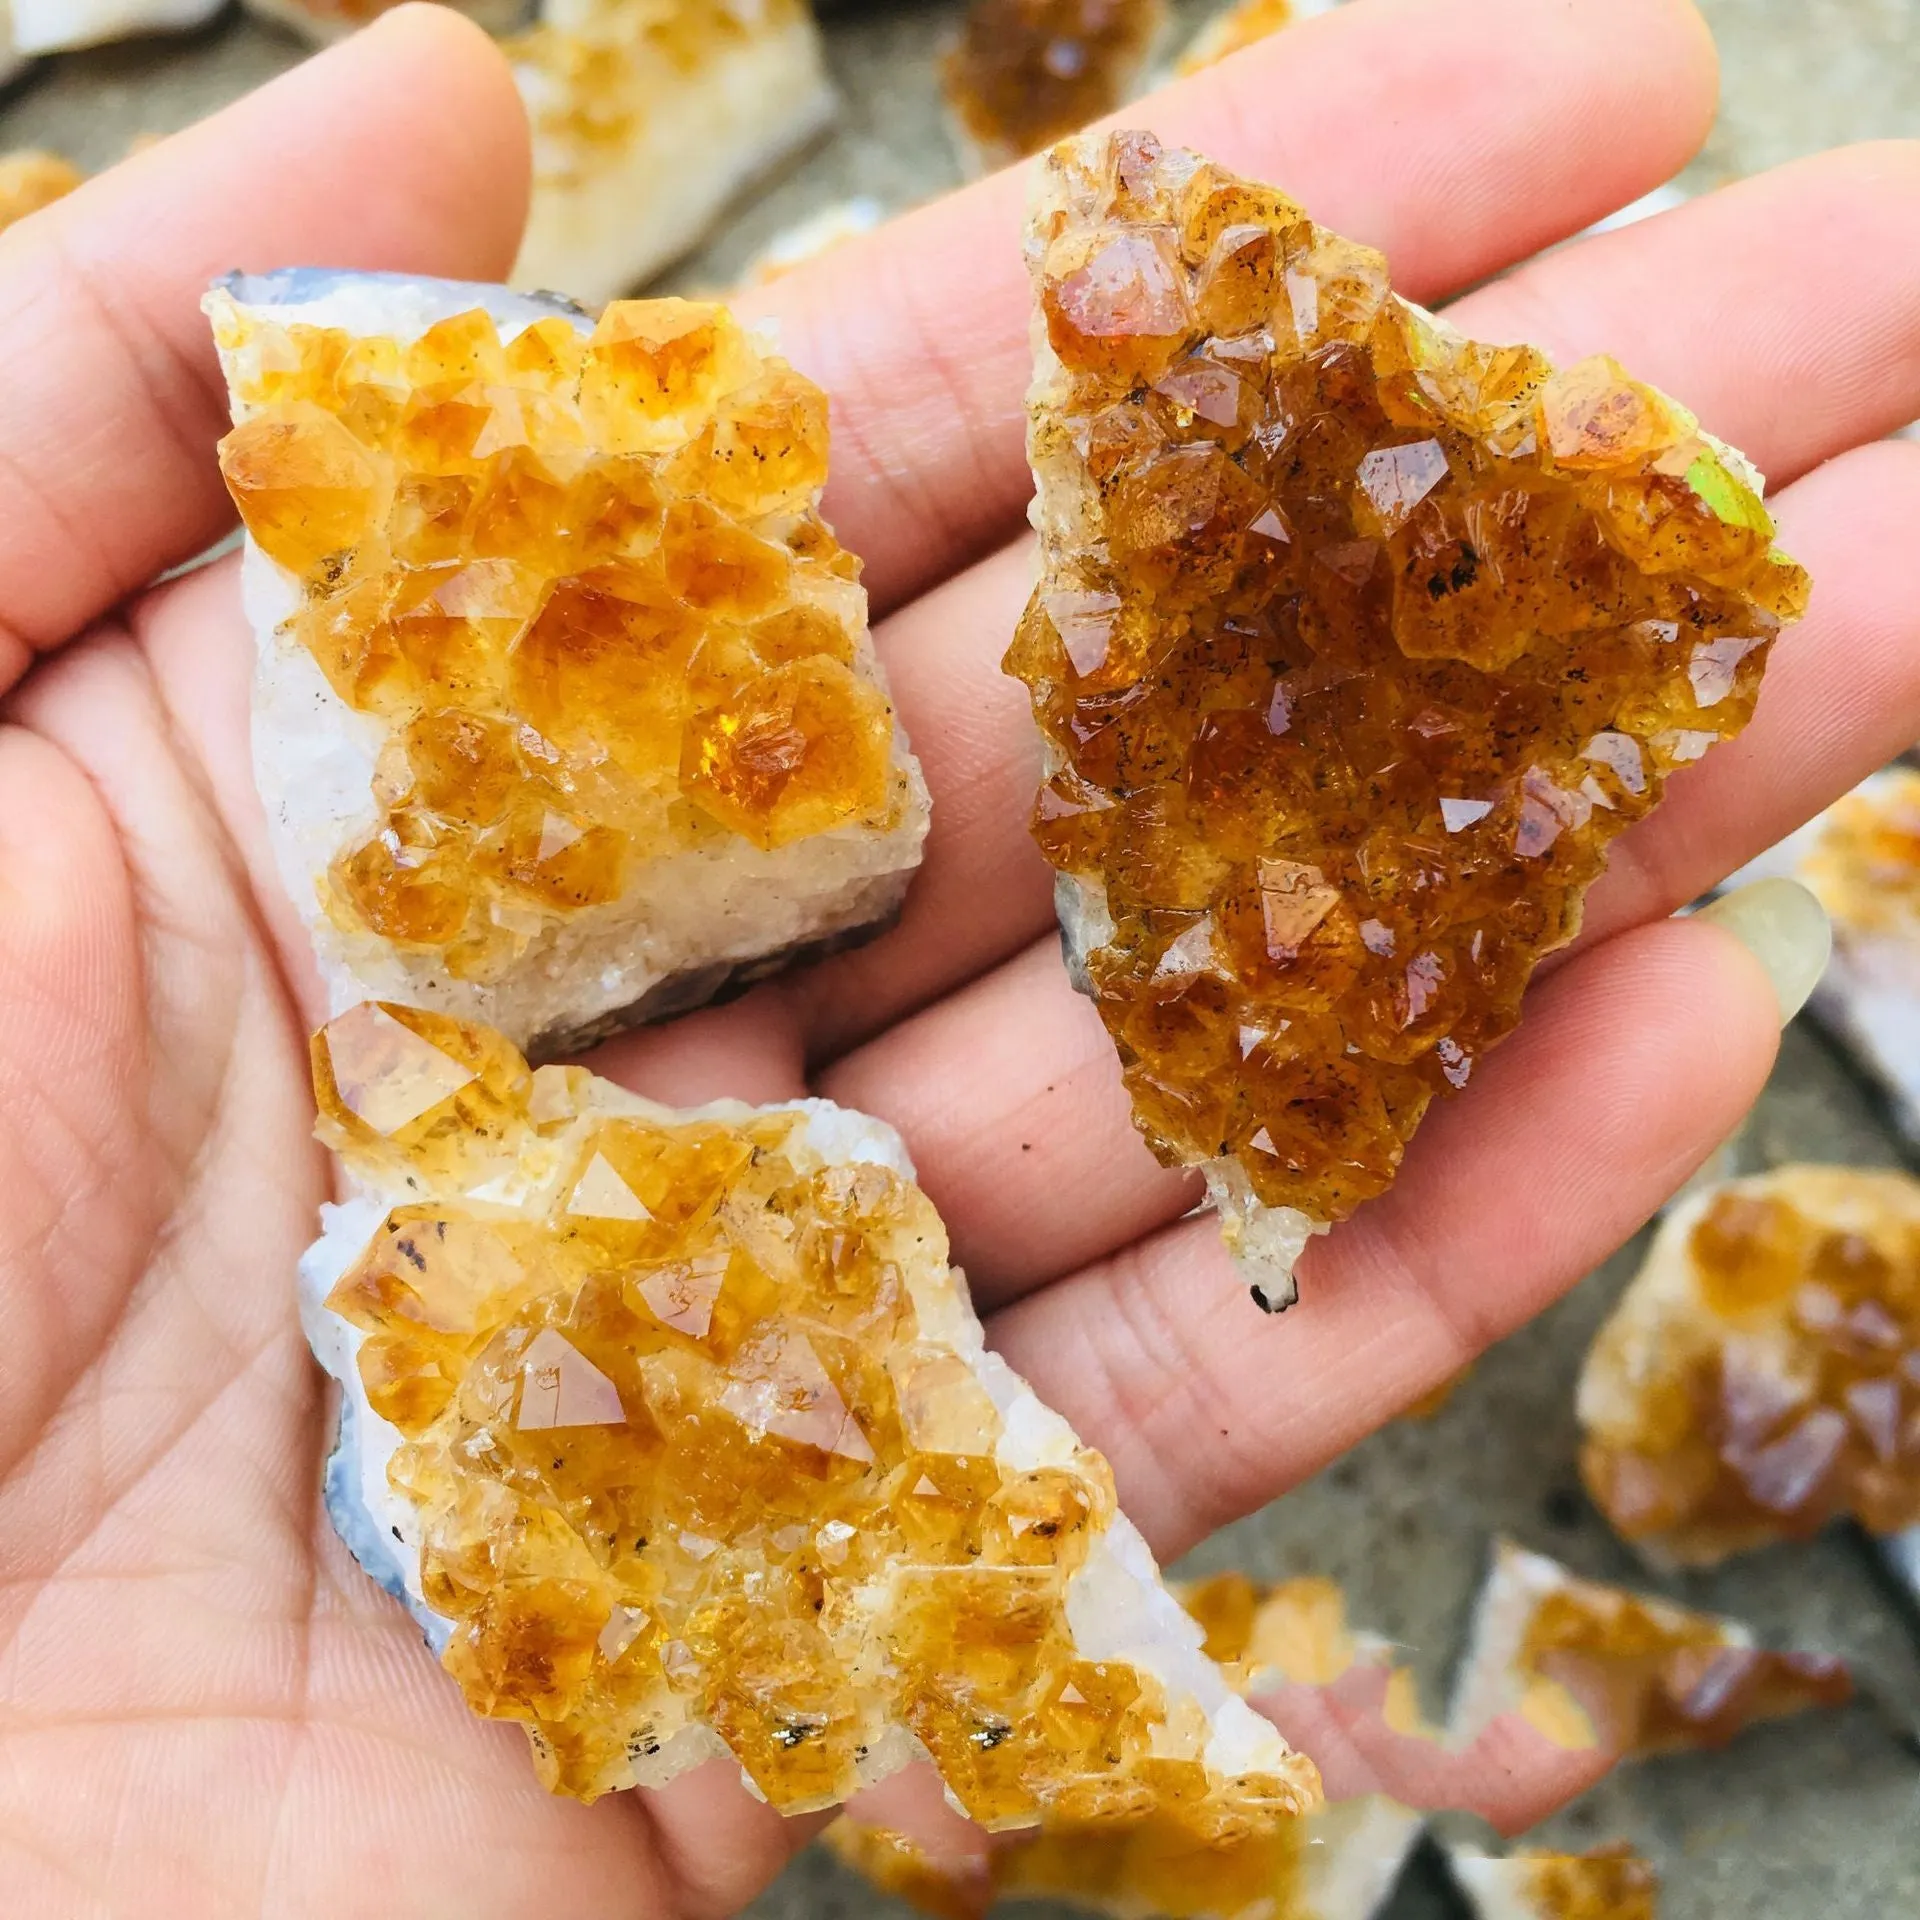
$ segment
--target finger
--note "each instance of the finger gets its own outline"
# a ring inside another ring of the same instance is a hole
[[[1488,288],[1449,311],[1478,335],[1509,339],[1557,326],[1561,351],[1579,353],[1612,339],[1629,364],[1702,408],[1707,420],[1787,469],[1884,432],[1889,421],[1920,416],[1920,253],[1903,240],[1920,216],[1920,148],[1893,144],[1783,170],[1725,197],[1604,237],[1528,271],[1556,274],[1553,311],[1534,313],[1526,275]],[[1659,888],[1608,877],[1595,892],[1589,921],[1603,932],[1674,909],[1920,735],[1920,651],[1912,615],[1920,553],[1911,537],[1920,455],[1907,443],[1854,453],[1778,496],[1783,543],[1815,574],[1813,611],[1779,648],[1755,726],[1675,782],[1672,801],[1615,849],[1615,864],[1631,875],[1643,859],[1672,870]],[[998,662],[1031,585],[1031,546],[1024,543],[982,563],[883,626],[880,637],[907,729],[921,742],[938,807],[927,875],[897,933],[864,955],[822,966],[805,987],[810,1052],[828,1058],[1018,950],[1048,924],[1048,873],[1028,848],[1026,825],[1035,775],[1030,718],[1008,695]],[[1790,280],[1778,279],[1778,232],[1795,233],[1799,266]],[[951,819],[939,819],[950,782],[966,797]],[[1604,316],[1600,327],[1570,320],[1588,301]],[[1614,302],[1615,282],[1638,288],[1640,304]],[[1857,200],[1886,203],[1881,212],[1842,209]],[[965,716],[950,745],[943,716]],[[1723,275],[1737,291],[1724,302],[1714,289]],[[1885,243],[1863,251],[1869,228]]]
[[[59,644],[134,588],[214,540],[233,518],[211,454],[226,419],[224,390],[198,303],[210,279],[229,270],[312,262],[493,279],[510,267],[524,215],[527,169],[525,123],[510,72],[489,40],[450,9],[408,7],[198,126],[129,161],[0,238],[0,358],[13,373],[0,429],[0,691],[17,679],[34,652]]]
[[[1528,339],[1563,364],[1603,351],[1692,407],[1708,429],[1742,448],[1778,487],[1830,456],[1897,430],[1920,409],[1920,141],[1887,141],[1827,152],[1727,188],[1656,218],[1542,257],[1454,304],[1447,318],[1475,338]],[[1783,236],[1791,236],[1791,265],[1783,256]]]
[[[787,1819],[746,1789],[737,1760],[718,1757],[649,1793],[632,1797],[652,1828],[659,1859],[676,1897],[667,1907],[648,1900],[635,1903],[635,1914],[673,1913],[677,1920],[729,1920],[765,1889],[792,1856],[830,1820],[828,1813]]]
[[[81,768],[55,747],[14,726],[0,727],[0,1193],[7,1197],[0,1215],[0,1480],[28,1450],[97,1349],[101,1333],[123,1306],[137,1248],[159,1225],[106,1170],[138,1158],[143,1142],[126,1116],[134,1107],[141,1028],[137,996],[138,932],[133,893],[107,812]]]
[[[1807,476],[1774,502],[1783,544],[1808,566],[1817,584],[1807,617],[1777,643],[1754,720],[1744,733],[1674,779],[1666,804],[1623,836],[1588,900],[1582,948],[1641,921],[1664,916],[1711,888],[1920,738],[1920,540],[1920,445],[1891,441],[1857,450]]]
[[[1412,1149],[1397,1187],[1308,1251],[1298,1309],[1263,1320],[1234,1280],[1211,1218],[1191,1219],[990,1318],[989,1339],[1113,1466],[1123,1503],[1163,1559],[1297,1483],[1537,1312],[1626,1240],[1735,1126],[1761,1088],[1777,1047],[1778,1004],[1764,970],[1724,929],[1682,920],[1636,930],[1595,950],[1548,981],[1521,1030],[1477,1071],[1473,1095],[1437,1112]]]
[[[1386,1664],[1360,1661],[1329,1685],[1282,1683],[1257,1690],[1249,1700],[1295,1748],[1313,1756],[1330,1802],[1379,1793],[1404,1807],[1426,1811],[1456,1810],[1474,1813],[1506,1835],[1537,1824],[1599,1782],[1621,1758],[1617,1744],[1595,1740],[1575,1746],[1562,1745],[1514,1712],[1502,1713],[1465,1746],[1453,1745],[1428,1728],[1407,1729],[1396,1712]]]
[[[1200,146],[1227,167],[1280,182],[1321,221],[1388,251],[1402,286],[1428,299],[1493,271],[1619,207],[1676,171],[1694,153],[1712,118],[1716,73],[1711,41],[1688,0],[1361,0],[1127,108],[1120,121]],[[1011,535],[1028,494],[1020,400],[1028,381],[1028,288],[1019,237],[1028,179],[1021,169],[985,181],[783,277],[761,299],[793,360],[834,394],[837,440],[827,511],[847,546],[863,555],[878,608],[897,606]]]
[[[826,1097],[885,1119],[900,1130],[953,1237],[954,1255],[982,1307],[998,1305],[1132,1242],[1190,1209],[1200,1197],[1197,1177],[1160,1167],[1134,1128],[1113,1047],[1092,1003],[1071,987],[1055,939],[1044,939],[982,979],[858,1050],[819,1077]]]

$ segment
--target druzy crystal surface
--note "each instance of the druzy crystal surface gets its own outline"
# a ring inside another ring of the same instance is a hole
[[[827,397],[714,305],[675,300],[613,304],[594,326],[573,310],[442,283],[295,275],[210,299],[239,423],[221,446],[222,469],[257,553],[251,598],[263,648],[256,700],[256,761],[288,876],[327,963],[373,991],[482,1014],[524,1042],[696,1002],[791,951],[868,931],[894,911],[925,829],[925,794],[900,736],[869,641],[859,569],[816,510],[828,463]]]
[[[1128,132],[1067,143],[1050,156],[1028,240],[1039,310],[1030,433],[1042,575],[1006,663],[1030,687],[1048,762],[1033,831],[1056,870],[1071,954],[1120,1052],[1138,1126],[1165,1162],[1206,1166],[1244,1251],[1265,1231],[1280,1276],[1306,1233],[1385,1189],[1431,1098],[1466,1086],[1483,1052],[1513,1028],[1535,963],[1571,938],[1610,839],[1657,804],[1667,776],[1746,724],[1773,636],[1805,604],[1807,577],[1775,549],[1757,475],[1676,405],[1602,358],[1557,371],[1534,349],[1471,343],[1391,292],[1383,256],[1318,227],[1280,193]]]
[[[1701,1193],[1668,1216],[1640,1272],[1588,1354],[1579,1389],[1583,1479],[1617,1531],[1658,1558],[1700,1565],[1777,1538],[1809,1536],[1837,1516],[1849,1515],[1876,1533],[1891,1534],[1920,1523],[1920,1184],[1904,1173],[1793,1165]]]
[[[944,90],[956,124],[969,149],[987,166],[997,166],[1037,152],[1122,105],[1133,92],[1167,16],[1165,0],[974,0],[943,68]]]
[[[82,185],[84,175],[70,163],[56,154],[25,148],[0,156],[0,232],[67,195]]]
[[[1600,1743],[1619,1759],[1722,1746],[1754,1723],[1847,1702],[1854,1692],[1847,1668],[1829,1655],[1759,1648],[1745,1625],[1645,1594],[1582,1579],[1548,1558],[1502,1542],[1477,1607],[1472,1641],[1458,1677],[1450,1730],[1466,1739],[1502,1712],[1515,1712],[1566,1747]]]
[[[987,1827],[1026,1824],[1048,1811],[1092,1821],[1153,1804],[1191,1845],[1273,1832],[1316,1799],[1314,1770],[1231,1692],[1115,1505],[1108,1468],[984,1346],[942,1226],[888,1129],[823,1103],[671,1113],[570,1067],[533,1070],[498,1034],[417,1009],[367,1003],[333,1020],[312,1046],[321,1131],[358,1189],[304,1266],[309,1333],[350,1397],[335,1517],[372,1572],[383,1556],[476,1712],[525,1724],[545,1783],[579,1797],[664,1779],[712,1753],[732,1753],[757,1791],[784,1812],[830,1806],[924,1750],[959,1806]]]

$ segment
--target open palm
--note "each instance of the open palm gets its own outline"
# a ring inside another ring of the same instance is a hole
[[[325,1410],[294,1319],[292,1273],[328,1178],[310,1131],[303,1037],[315,1010],[300,939],[265,863],[246,755],[247,645],[230,565],[135,592],[221,532],[219,383],[196,303],[213,273],[310,261],[495,278],[510,264],[525,199],[525,137],[512,85],[491,45],[448,13],[410,8],[210,123],[145,155],[0,240],[0,1660],[0,1886],[20,1915],[691,1915],[730,1911],[773,1875],[799,1836],[715,1768],[586,1810],[540,1794],[516,1730],[472,1722],[399,1610],[352,1569],[316,1506]],[[1111,1051],[1053,951],[1047,874],[1023,833],[1031,780],[1024,698],[995,664],[1027,589],[1020,409],[1027,353],[1018,179],[990,180],[786,279],[765,295],[792,358],[835,396],[833,520],[868,568],[882,650],[937,799],[930,853],[901,927],[874,946],[663,1032],[616,1043],[595,1064],[667,1099],[823,1093],[897,1122],[948,1220],[997,1344],[1111,1457],[1127,1505],[1165,1555],[1284,1490],[1534,1312],[1629,1233],[1738,1120],[1771,1063],[1776,1017],[1766,975],[1726,933],[1664,917],[1920,733],[1920,447],[1866,444],[1920,411],[1920,152],[1884,147],[1827,156],[1544,259],[1459,301],[1461,325],[1573,355],[1605,347],[1681,397],[1775,476],[1784,541],[1819,581],[1812,615],[1782,646],[1752,731],[1675,782],[1670,805],[1621,843],[1579,949],[1536,988],[1525,1028],[1420,1138],[1398,1190],[1309,1254],[1301,1309],[1270,1323],[1249,1307],[1185,1181],[1156,1167],[1131,1131]],[[1403,290],[1429,301],[1500,271],[1649,188],[1688,158],[1712,114],[1713,54],[1684,0],[1363,0],[1137,108],[1132,118],[1285,186],[1322,219],[1388,250]]]

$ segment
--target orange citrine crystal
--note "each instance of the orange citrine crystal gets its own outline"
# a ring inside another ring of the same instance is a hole
[[[251,537],[300,589],[289,629],[344,704],[380,729],[368,824],[333,857],[319,885],[324,913],[344,939],[396,949],[427,977],[492,986],[576,922],[637,898],[660,863],[685,855],[716,860],[730,844],[769,852],[843,828],[890,833],[914,806],[889,703],[873,669],[857,568],[816,512],[829,461],[825,394],[755,342],[720,306],[667,300],[613,304],[593,328],[557,311],[506,332],[482,309],[445,317],[411,340],[261,317],[230,302],[214,309],[241,420],[221,446],[221,466]],[[655,941],[673,901],[642,928]]]
[[[1431,1098],[1466,1085],[1481,1054],[1513,1027],[1535,963],[1571,938],[1610,839],[1657,803],[1668,774],[1746,724],[1772,637],[1805,604],[1807,577],[1775,550],[1756,475],[1677,406],[1602,358],[1557,371],[1534,349],[1473,344],[1391,293],[1382,256],[1319,228],[1280,193],[1131,132],[1056,149],[1029,241],[1045,340],[1030,411],[1043,575],[1006,661],[1030,689],[1049,764],[1033,831],[1064,880],[1068,929],[1123,1063],[1138,1126],[1167,1163],[1227,1165],[1262,1205],[1332,1222],[1387,1186]]]
[[[1154,1592],[1144,1548],[1115,1512],[1109,1470],[983,1348],[940,1222],[884,1128],[822,1106],[670,1113],[569,1068],[530,1069],[498,1034],[417,1009],[368,1003],[335,1019],[312,1043],[322,1135],[386,1212],[328,1285],[324,1307],[355,1332],[340,1369],[393,1436],[386,1472],[419,1605],[448,1628],[444,1661],[477,1712],[526,1724],[544,1781],[579,1797],[655,1780],[723,1748],[781,1810],[831,1806],[923,1745],[961,1805],[986,1825],[1020,1824],[1053,1807],[1090,1814],[1153,1800],[1196,1846],[1221,1833],[1270,1836],[1315,1798],[1314,1770],[1230,1694],[1165,1595]]]
[[[1644,1267],[1588,1355],[1580,1389],[1583,1475],[1590,1492],[1621,1534],[1677,1561],[1703,1563],[1775,1538],[1808,1536],[1841,1514],[1888,1535],[1920,1523],[1920,1183],[1901,1173],[1802,1165],[1727,1184],[1683,1208],[1664,1224]]]
[[[974,0],[943,70],[946,96],[961,132],[988,165],[997,165],[1037,152],[1123,104],[1129,98],[1166,19],[1165,0]]]

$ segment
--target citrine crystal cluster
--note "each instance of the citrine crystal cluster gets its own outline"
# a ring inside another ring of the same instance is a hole
[[[1656,1920],[1660,1882],[1653,1868],[1624,1845],[1612,1844],[1579,1856],[1532,1850],[1505,1857],[1491,1857],[1456,1851],[1449,1855],[1449,1872],[1481,1920]]]
[[[1366,1920],[1391,1888],[1423,1817],[1375,1792],[1342,1799],[1285,1824],[1217,1833],[1199,1845],[1178,1803],[1156,1796],[1091,1819],[1072,1807],[1049,1811],[1037,1829],[975,1852],[941,1851],[904,1833],[864,1824],[855,1814],[837,1823],[826,1835],[830,1851],[881,1889],[943,1920],[979,1920],[1003,1901],[1058,1899],[1095,1914],[1168,1920]],[[1174,1589],[1182,1605],[1206,1632],[1205,1651],[1243,1696],[1276,1684],[1329,1687],[1360,1661],[1385,1661],[1386,1643],[1348,1628],[1343,1595],[1332,1581],[1308,1576],[1267,1589],[1236,1573]]]
[[[1316,226],[1286,197],[1137,132],[1070,142],[1051,154],[1027,243],[1040,307],[1029,431],[1042,575],[1006,662],[1031,691],[1048,761],[1033,828],[1059,884],[1070,952],[1120,1052],[1138,1126],[1163,1161],[1205,1167],[1244,1267],[1274,1305],[1292,1298],[1290,1267],[1307,1234],[1386,1188],[1431,1098],[1466,1085],[1483,1051],[1513,1028],[1535,963],[1571,938],[1610,839],[1657,804],[1667,776],[1746,724],[1774,634],[1805,605],[1807,576],[1775,548],[1757,474],[1678,406],[1601,357],[1557,372],[1535,349],[1474,344],[1392,293],[1383,256]]]
[[[806,0],[544,0],[534,25],[505,42],[529,111],[534,143],[534,194],[528,229],[514,277],[517,286],[564,287],[595,302],[625,292],[690,248],[739,192],[822,131],[836,110],[817,26]]]
[[[943,65],[944,90],[954,123],[968,156],[989,169],[1035,153],[1121,106],[1132,96],[1167,18],[1166,0],[975,0]]]
[[[1793,1165],[1702,1192],[1669,1215],[1638,1275],[1587,1357],[1579,1388],[1583,1479],[1594,1498],[1622,1535],[1656,1557],[1697,1565],[1782,1537],[1807,1537],[1841,1514],[1885,1535],[1920,1523],[1920,1184],[1904,1173]]]
[[[322,1136],[340,1155],[355,1189],[302,1270],[314,1350],[344,1383],[352,1416],[334,1477],[336,1518],[355,1552],[411,1602],[476,1712],[524,1723],[547,1785],[578,1797],[665,1779],[709,1754],[730,1753],[766,1800],[786,1812],[831,1805],[925,1750],[958,1804],[986,1827],[1027,1824],[1046,1811],[1093,1823],[1152,1808],[1195,1853],[1278,1835],[1316,1800],[1315,1770],[1230,1691],[1114,1502],[1109,1472],[984,1344],[941,1226],[889,1129],[824,1104],[668,1112],[573,1067],[533,1070],[497,1033],[417,1009],[366,1002],[330,1022],[312,1048]]]
[[[68,195],[83,183],[82,173],[59,155],[27,148],[0,156],[0,232]]]
[[[1578,1578],[1550,1559],[1502,1541],[1477,1607],[1471,1642],[1459,1676],[1448,1727],[1456,1739],[1469,1738],[1503,1712],[1515,1712],[1564,1746],[1600,1744],[1620,1758],[1723,1746],[1754,1723],[1844,1703],[1854,1694],[1847,1668],[1830,1655],[1761,1649],[1746,1626],[1649,1595]]]
[[[528,112],[534,147],[533,197],[514,285],[566,289],[593,303],[608,301],[643,283],[699,242],[736,196],[823,130],[836,110],[820,37],[808,0],[444,0],[502,38]],[[398,5],[401,0],[247,0],[253,9],[322,42],[348,32]]]
[[[1731,887],[1758,878],[1784,876],[1798,880],[1816,894],[1832,923],[1833,955],[1809,1008],[1886,1092],[1896,1121],[1911,1143],[1920,1145],[1920,770],[1897,764],[1875,774],[1728,882]]]
[[[871,649],[858,567],[817,513],[829,443],[826,396],[714,306],[675,300],[614,304],[594,326],[575,309],[447,283],[297,273],[229,284],[208,300],[239,423],[221,446],[221,466],[250,536],[250,602],[260,640],[254,747],[284,870],[343,1002],[366,990],[473,1014],[544,1050],[626,1019],[680,1010],[802,952],[856,939],[890,919],[919,856],[928,806]]]

